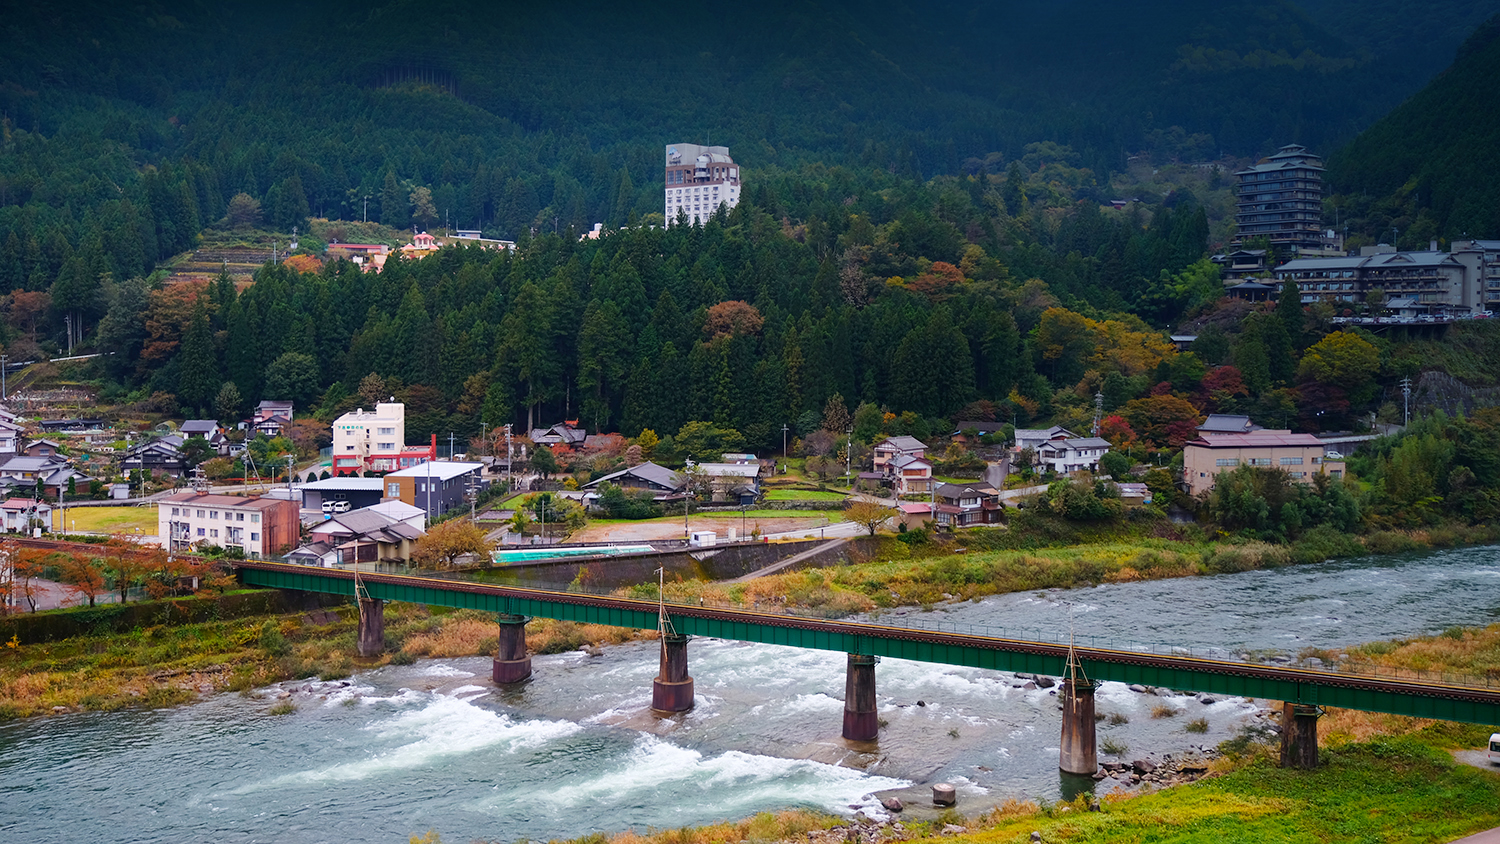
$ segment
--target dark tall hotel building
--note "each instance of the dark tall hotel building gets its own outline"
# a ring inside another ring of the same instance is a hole
[[[1323,160],[1300,145],[1291,144],[1281,148],[1277,153],[1235,174],[1238,178],[1235,244],[1241,245],[1263,236],[1268,238],[1271,245],[1283,253],[1319,252],[1325,248],[1322,220],[1323,180]]]

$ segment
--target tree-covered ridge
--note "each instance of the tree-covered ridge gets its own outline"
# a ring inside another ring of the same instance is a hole
[[[1432,238],[1494,237],[1500,234],[1500,97],[1494,81],[1500,77],[1500,17],[1491,18],[1463,44],[1453,65],[1418,93],[1330,159],[1330,176],[1337,193],[1330,201],[1339,208],[1352,229],[1370,238],[1389,241],[1396,228],[1403,248],[1420,248]]]
[[[795,171],[808,161],[885,170],[906,178],[1004,168],[1036,143],[1068,146],[1077,166],[1104,178],[1140,149],[1160,160],[1264,153],[1290,138],[1325,148],[1369,122],[1422,79],[1401,75],[1409,57],[1437,47],[1403,42],[1392,57],[1354,49],[1287,2],[1156,3],[1129,8],[1097,0],[1057,4],[765,4],[737,9],[734,23],[706,38],[670,8],[629,4],[536,8],[494,17],[442,4],[76,4],[65,10],[34,3],[6,17],[0,54],[0,244],[19,233],[5,273],[16,275],[34,235],[40,249],[57,230],[74,251],[90,248],[89,229],[103,227],[103,249],[122,252],[109,233],[139,228],[142,254],[115,257],[127,272],[182,250],[198,227],[222,219],[233,196],[244,192],[284,232],[306,214],[412,225],[411,189],[429,189],[437,221],[512,238],[527,230],[620,223],[659,208],[660,147],[690,138],[729,144],[749,172]]]

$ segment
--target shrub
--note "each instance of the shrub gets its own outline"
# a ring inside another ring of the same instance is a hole
[[[262,627],[259,639],[259,646],[269,655],[275,657],[284,657],[291,653],[291,647],[277,625],[274,621],[266,621]]]
[[[297,711],[296,705],[289,700],[285,700],[273,705],[268,711],[268,715],[278,716],[291,714]]]
[[[1166,704],[1159,704],[1154,706],[1151,712],[1152,719],[1159,719],[1175,717],[1178,713],[1176,709]]]
[[[1112,738],[1105,738],[1099,747],[1105,754],[1118,757],[1122,757],[1129,752],[1129,746]]]
[[[1208,732],[1208,722],[1205,718],[1200,717],[1187,723],[1184,728],[1186,732],[1200,734]]]

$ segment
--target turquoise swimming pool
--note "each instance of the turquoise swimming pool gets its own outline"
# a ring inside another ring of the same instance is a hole
[[[599,546],[539,547],[520,550],[497,550],[493,556],[496,565],[503,565],[508,563],[579,556],[604,555],[612,556],[624,554],[648,552],[655,550],[648,545],[627,545],[623,546]]]

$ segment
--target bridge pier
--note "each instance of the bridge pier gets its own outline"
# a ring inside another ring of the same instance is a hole
[[[357,643],[357,654],[361,657],[377,657],[384,651],[384,634],[383,599],[359,598],[358,602],[359,608],[359,623]]]
[[[492,664],[492,680],[498,684],[516,683],[528,679],[531,675],[531,660],[527,652],[525,637],[525,626],[530,619],[523,616],[506,614],[500,614],[498,618],[499,630],[499,638],[497,652]]]
[[[1323,713],[1318,707],[1284,702],[1282,715],[1280,766],[1308,770],[1317,768],[1319,759],[1317,736],[1317,720]]]
[[[1093,775],[1098,769],[1096,740],[1095,697],[1095,684],[1087,679],[1066,677],[1062,681],[1062,696],[1063,710],[1061,734],[1060,769],[1065,773],[1085,775]]]
[[[844,739],[852,741],[872,741],[878,737],[879,724],[876,706],[875,666],[879,659],[873,655],[848,654],[846,674],[846,691],[842,734]]]
[[[688,674],[686,649],[689,636],[676,634],[662,634],[661,640],[659,675],[653,680],[652,710],[662,713],[676,713],[691,710],[694,705],[694,681]]]

